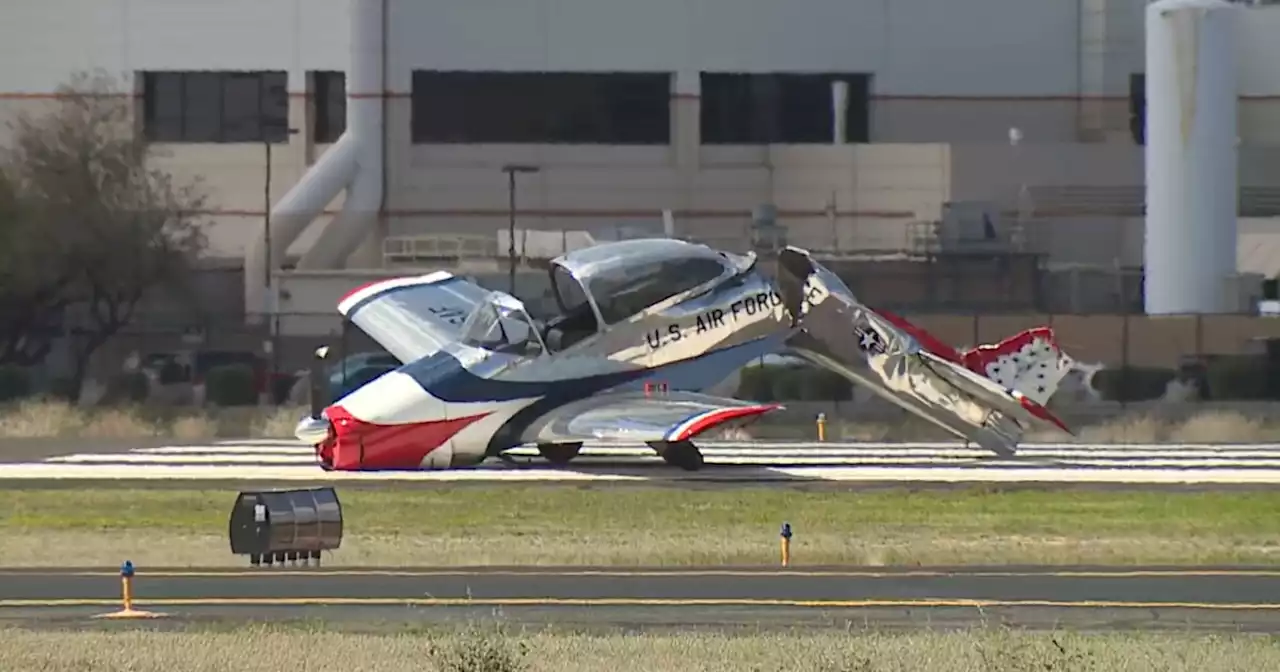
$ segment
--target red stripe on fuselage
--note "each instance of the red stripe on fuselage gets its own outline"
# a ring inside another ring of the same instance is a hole
[[[357,418],[340,406],[335,405],[326,410],[334,426],[335,438],[322,449],[335,470],[419,469],[428,455],[454,437],[460,431],[490,414],[487,412],[460,418],[390,425],[371,423]]]

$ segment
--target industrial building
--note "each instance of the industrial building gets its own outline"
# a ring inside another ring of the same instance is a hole
[[[209,305],[252,322],[264,313],[282,314],[285,333],[320,334],[329,329],[337,296],[365,278],[443,266],[505,284],[510,247],[521,265],[521,293],[537,286],[537,261],[595,240],[667,233],[731,249],[768,249],[784,242],[814,249],[844,268],[855,288],[881,305],[914,311],[1142,312],[1145,0],[970,0],[791,0],[470,0],[17,0],[6,5],[0,25],[0,119],[43,102],[76,71],[99,67],[120,76],[136,99],[141,129],[160,146],[162,164],[180,176],[201,176],[211,193],[209,262],[229,269]],[[1280,112],[1280,6],[1248,4],[1232,22],[1238,108],[1239,206],[1237,261],[1241,274],[1275,275],[1280,261]],[[1239,284],[1239,307],[1258,283]],[[664,230],[663,209],[672,211],[673,230]]]

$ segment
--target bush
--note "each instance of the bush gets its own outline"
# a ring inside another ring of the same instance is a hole
[[[1234,355],[1230,356],[1216,356],[1209,361],[1205,368],[1206,397],[1215,400],[1240,400],[1244,401],[1274,399],[1280,397],[1280,385],[1277,385],[1276,376],[1277,372],[1265,357],[1256,355]]]
[[[31,396],[32,391],[32,381],[28,371],[20,367],[10,365],[0,366],[0,403],[13,401]]]
[[[255,373],[252,367],[242,364],[212,367],[206,375],[206,398],[212,403],[219,406],[245,406],[258,404],[255,380]]]
[[[1174,369],[1150,367],[1121,367],[1101,369],[1093,376],[1093,386],[1104,400],[1112,401],[1131,402],[1158,399],[1164,395],[1168,385],[1178,374]]]
[[[737,398],[761,401],[785,401],[794,400],[817,401],[844,401],[852,398],[852,383],[839,374],[814,366],[789,366],[763,365],[747,367],[741,370]]]
[[[146,375],[139,371],[122,373],[113,377],[108,383],[104,398],[104,402],[112,404],[129,403],[143,403],[150,397],[150,382]]]
[[[766,402],[775,401],[769,369],[774,367],[758,366],[745,367],[740,371],[739,386],[736,394],[737,398]]]
[[[429,651],[429,656],[437,669],[446,672],[518,672],[526,668],[524,658],[528,652],[527,645],[523,642],[511,642],[499,628],[488,630],[472,627],[459,639],[444,647],[432,645]]]

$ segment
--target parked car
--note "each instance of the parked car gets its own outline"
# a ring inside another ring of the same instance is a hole
[[[350,355],[328,367],[328,375],[331,400],[339,399],[386,373],[399,368],[402,364],[397,358],[384,352],[363,352]]]

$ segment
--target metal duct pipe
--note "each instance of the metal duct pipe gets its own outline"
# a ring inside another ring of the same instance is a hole
[[[387,0],[350,0],[350,54],[346,77],[348,126],[341,136],[271,210],[271,250],[266,249],[264,231],[260,230],[246,245],[244,274],[245,310],[248,315],[261,315],[276,309],[268,295],[260,272],[269,253],[271,270],[278,269],[288,248],[343,189],[349,189],[342,214],[326,227],[313,247],[299,264],[299,268],[332,268],[340,265],[369,229],[365,225],[370,213],[375,220],[382,202],[383,165],[382,160],[383,104],[384,98],[382,48],[384,38],[383,21]]]
[[[347,82],[347,133],[352,134],[355,141],[355,171],[342,211],[320,234],[298,264],[299,270],[343,268],[347,258],[376,227],[383,200],[383,111],[386,100],[382,56],[384,15],[387,0],[352,0],[351,31],[351,57]]]

